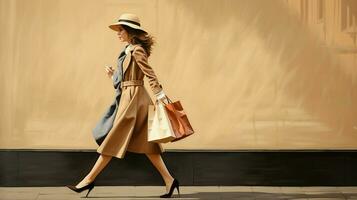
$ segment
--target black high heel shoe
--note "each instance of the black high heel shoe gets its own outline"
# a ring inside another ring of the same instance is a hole
[[[170,198],[172,195],[175,188],[177,188],[179,198],[180,196],[179,187],[179,183],[177,179],[175,177],[174,180],[170,188],[169,192],[160,196],[160,198]]]
[[[88,189],[88,191],[85,197],[87,197],[90,192],[94,187],[95,185],[93,180],[91,183],[87,185],[80,188],[78,188],[72,185],[66,185],[68,188],[78,193],[79,193],[87,189]]]

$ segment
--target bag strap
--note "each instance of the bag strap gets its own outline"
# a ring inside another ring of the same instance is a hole
[[[156,104],[159,103],[163,103],[164,105],[168,105],[164,102],[160,101],[157,99],[156,98],[155,103],[154,110],[156,110]],[[171,99],[165,94],[165,96],[168,100],[168,103],[172,103]]]
[[[168,100],[169,103],[172,103],[171,99],[165,94],[165,96]]]

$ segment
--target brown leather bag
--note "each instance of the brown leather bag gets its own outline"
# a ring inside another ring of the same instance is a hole
[[[172,128],[173,129],[176,136],[177,137],[169,142],[174,142],[182,139],[194,133],[194,131],[183,108],[180,102],[181,101],[178,101],[172,102],[166,94],[166,96],[166,97],[168,101],[167,105],[165,102],[165,108],[167,112]]]

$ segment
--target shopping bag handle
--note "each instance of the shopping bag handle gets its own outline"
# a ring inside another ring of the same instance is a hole
[[[165,96],[168,101],[168,103],[172,103],[171,99],[165,94]],[[159,101],[157,98],[155,102],[163,103],[165,105],[166,105],[168,104],[163,101]],[[164,98],[163,97],[163,99],[164,99]],[[155,104],[156,104],[157,103],[155,103]]]
[[[155,101],[154,110],[156,110],[156,105],[159,103],[163,103],[166,107],[167,104],[165,102],[161,101],[160,102],[157,98]],[[165,94],[165,96],[168,100],[168,103],[172,103],[171,99]]]
[[[155,101],[154,108],[154,112],[156,109],[157,105],[161,103],[165,105],[166,105],[163,101],[159,101],[157,98]]]
[[[168,100],[169,103],[172,103],[171,99],[165,94],[165,96]]]

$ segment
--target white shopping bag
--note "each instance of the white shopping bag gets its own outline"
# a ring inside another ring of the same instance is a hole
[[[169,142],[172,140],[176,138],[164,106],[166,105],[160,101],[156,100],[155,105],[149,105],[148,120],[148,142],[165,143]]]

